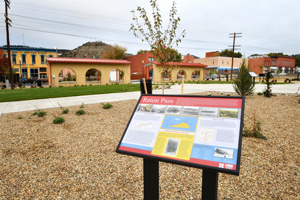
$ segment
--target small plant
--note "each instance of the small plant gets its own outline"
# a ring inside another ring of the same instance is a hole
[[[65,114],[69,113],[69,109],[67,108],[65,109],[63,109],[62,113]]]
[[[63,87],[61,84],[59,87]]]
[[[264,94],[262,92],[258,92],[257,95],[262,96]]]
[[[108,83],[105,84],[108,85]]]
[[[211,93],[209,93],[208,96],[211,96]]]
[[[18,116],[18,119],[23,119],[23,117],[22,116]]]
[[[48,113],[44,111],[39,111],[37,115],[39,116],[37,117],[42,117],[46,115]]]
[[[88,85],[91,86],[92,86],[92,84]]]
[[[3,85],[1,88],[1,90],[5,90],[6,89]]]
[[[30,88],[36,88],[36,86],[32,85],[31,84]]]
[[[78,115],[84,115],[86,113],[83,109],[79,109],[81,110],[76,111],[76,115],[80,116]]]
[[[39,110],[37,110],[32,114],[30,115],[32,116],[37,115],[38,117],[42,117],[46,115],[48,113],[44,111],[42,111],[38,109]]]
[[[85,106],[83,102],[81,106],[80,107],[80,108],[84,108]]]
[[[102,104],[104,109],[108,109],[112,107],[113,107],[113,105],[109,103],[104,104],[103,102]]]
[[[57,116],[56,118],[56,115],[53,121],[53,124],[61,124],[61,123],[65,122],[65,121],[64,117]]]
[[[225,95],[228,96],[232,96],[229,94]]]
[[[257,120],[256,113],[254,110],[253,114],[252,119],[251,117],[252,123],[249,128],[245,127],[244,126],[244,130],[242,136],[247,137],[253,137],[266,140],[267,138],[260,132],[262,132],[261,129],[261,124],[262,124],[258,118]]]
[[[78,86],[76,85],[75,83],[74,87]]]
[[[51,84],[50,86],[49,84],[49,88],[52,88]]]
[[[42,84],[40,87],[39,85],[39,88],[43,88]]]

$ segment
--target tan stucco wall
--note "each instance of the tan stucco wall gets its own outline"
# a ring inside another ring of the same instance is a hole
[[[210,57],[208,58],[204,58],[194,59],[194,63],[198,63],[208,65],[208,67],[216,66],[231,67],[232,58],[230,57]],[[234,63],[233,67],[238,67],[239,69],[243,61],[243,58],[234,58]],[[246,65],[247,67],[248,65],[248,59],[245,59]]]
[[[203,73],[204,75],[204,68],[202,67],[198,67],[182,66],[178,66],[180,67],[176,67],[172,70],[170,80],[165,79],[165,81],[174,81],[181,80],[181,78],[179,79],[177,79],[177,75],[180,70],[183,70],[185,73],[186,74],[184,78],[185,81],[191,81],[196,80],[194,81],[200,80],[198,81],[204,80]],[[154,65],[153,66],[153,83],[158,83],[162,82],[161,74],[162,72],[162,67]],[[200,70],[200,73],[199,78],[192,78],[192,73],[196,70]]]
[[[124,75],[123,79],[125,84],[131,83],[130,82],[130,66],[128,63],[127,65],[121,64],[110,64],[88,63],[57,63],[53,62],[50,64],[48,63],[49,68],[48,73],[48,77],[53,80],[51,82],[49,79],[49,85],[56,87],[61,86],[59,85],[66,86],[83,85],[87,84],[88,86],[89,84],[96,85],[104,85],[108,84],[117,83],[115,82],[123,83],[123,81],[109,81],[109,75],[112,70],[116,69],[121,70],[119,71],[124,70]],[[66,83],[60,83],[59,80],[59,74],[61,70],[67,68],[71,69],[75,72],[76,76],[76,82]],[[85,77],[86,73],[89,69],[93,69],[93,68],[101,71],[101,82],[86,82]],[[55,79],[52,79],[53,75],[55,75]]]

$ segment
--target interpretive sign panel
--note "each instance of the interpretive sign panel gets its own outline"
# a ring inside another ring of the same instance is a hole
[[[142,95],[139,100],[117,148],[116,152],[146,158],[204,169],[209,169],[221,172],[239,175],[243,123],[244,107],[244,97],[204,96],[148,95]]]

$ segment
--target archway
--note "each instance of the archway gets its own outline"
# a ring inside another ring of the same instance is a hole
[[[122,70],[116,69],[114,69],[110,71],[109,78],[109,82],[122,82],[124,78],[124,71]]]
[[[92,68],[88,70],[85,75],[85,79],[86,83],[94,83],[101,82],[101,71],[98,70],[94,68]]]
[[[186,72],[184,70],[180,70],[177,74],[177,80],[181,80],[184,75],[185,80],[187,77]]]
[[[192,72],[192,77],[190,78],[195,79],[199,79],[200,77],[200,70],[196,70]]]
[[[59,82],[62,83],[76,83],[76,75],[75,71],[69,68],[65,68],[61,70],[59,74]]]
[[[161,73],[161,79],[167,80],[165,81],[171,80],[171,75],[166,69],[165,71]]]

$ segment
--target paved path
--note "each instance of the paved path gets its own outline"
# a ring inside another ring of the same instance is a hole
[[[59,107],[58,103],[63,107],[79,105],[83,104],[90,104],[106,102],[118,101],[136,99],[140,98],[140,93],[138,90],[137,92],[117,93],[107,94],[91,95],[70,97],[52,98],[46,99],[32,100],[22,101],[8,102],[0,103],[0,115],[3,113],[7,113],[27,111],[39,109],[43,109]],[[188,94],[193,93],[209,91],[230,92],[234,92],[233,88],[231,84],[184,84],[184,94]],[[298,83],[292,84],[272,85],[272,93],[293,93],[297,92],[300,87],[300,82]],[[170,89],[165,89],[165,94],[181,94],[181,85],[172,85]],[[255,88],[255,92],[261,92],[267,85],[260,84],[256,84]],[[154,90],[152,94],[162,94],[162,90]]]

